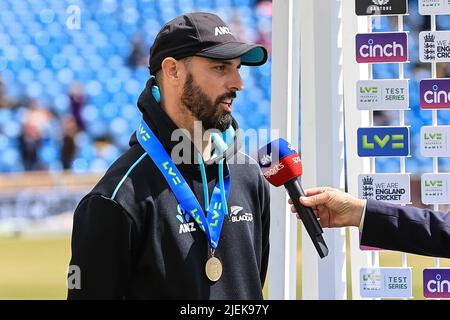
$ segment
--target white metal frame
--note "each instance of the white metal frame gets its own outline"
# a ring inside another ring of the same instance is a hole
[[[277,129],[280,136],[286,139],[298,150],[299,89],[300,85],[299,73],[300,67],[299,19],[294,16],[298,13],[299,0],[278,0],[273,2],[272,29],[272,71],[271,94],[271,129]],[[294,214],[290,214],[290,208],[287,202],[288,198],[285,188],[277,188],[271,187],[271,217],[270,240],[271,251],[269,261],[268,277],[269,299],[296,299],[296,267],[297,255],[296,251],[297,227],[297,220]]]
[[[303,183],[305,187],[323,186],[331,186],[343,189],[345,181],[344,162],[343,84],[342,47],[342,1],[333,0],[307,0],[302,2],[300,14],[301,26],[301,80],[301,102],[302,157],[305,169],[303,177]],[[346,260],[345,229],[325,229],[324,236],[329,248],[329,255],[323,259],[319,258],[306,232],[302,232],[302,253],[303,257],[302,274],[302,299],[347,299],[346,280]]]
[[[304,167],[303,183],[305,187],[328,185],[343,189],[345,184],[344,159],[344,131],[347,137],[347,164],[353,169],[348,172],[348,192],[357,195],[357,172],[364,172],[368,162],[357,157],[355,136],[357,127],[362,126],[368,115],[363,112],[356,112],[355,81],[364,77],[364,71],[355,61],[354,34],[364,31],[364,20],[356,19],[353,0],[278,0],[273,2],[272,33],[272,82],[271,127],[279,130],[280,135],[297,147],[300,77],[302,114],[301,118],[302,142],[301,150]],[[269,299],[296,299],[296,250],[297,222],[295,216],[289,214],[286,191],[281,188],[271,188],[271,253],[269,263]],[[302,299],[347,299],[345,229],[330,229],[325,231],[325,238],[330,250],[329,256],[321,260],[302,226]],[[358,276],[360,267],[369,261],[368,254],[359,250],[359,236],[356,227],[350,234],[352,256],[351,263],[353,290],[353,298],[359,298]],[[343,90],[350,101],[343,102]],[[346,112],[346,126],[344,130],[344,107]]]

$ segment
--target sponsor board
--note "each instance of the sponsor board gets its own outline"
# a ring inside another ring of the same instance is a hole
[[[427,204],[450,204],[450,199],[448,189],[450,178],[450,173],[424,173],[421,178],[421,199],[422,203]]]
[[[424,79],[420,81],[419,89],[420,93],[420,107],[423,109],[450,109],[450,79],[444,78],[439,79]]]
[[[419,12],[422,15],[441,15],[450,14],[450,1],[446,0],[418,0]]]
[[[450,298],[450,268],[428,268],[423,270],[423,293],[424,297],[429,298]]]
[[[428,62],[450,62],[450,31],[423,31],[419,33],[419,45],[420,43],[419,55],[420,61],[425,63]]]
[[[408,38],[406,32],[378,32],[374,33],[364,33],[356,34],[356,61],[359,63],[389,63],[404,62],[408,61]]]
[[[357,132],[358,146],[358,155],[361,157],[385,157],[408,156],[410,151],[409,127],[367,127],[363,128],[358,128]]]
[[[372,199],[380,201],[384,201],[395,204],[409,204],[411,200],[410,197],[410,174],[403,174],[399,173],[391,174],[379,173],[381,174],[360,174],[358,177],[358,194],[360,199]]]
[[[450,126],[422,126],[420,132],[420,148],[422,156],[427,157],[450,157],[450,139],[449,141],[450,133]]]
[[[363,80],[357,81],[357,108],[360,110],[409,110],[409,80],[398,79],[400,80]]]
[[[381,268],[360,268],[360,291],[361,297],[372,298],[412,298],[412,272],[411,268],[391,268],[383,267]]]
[[[375,15],[402,15],[408,12],[408,0],[355,0],[355,11],[356,15],[360,16]]]

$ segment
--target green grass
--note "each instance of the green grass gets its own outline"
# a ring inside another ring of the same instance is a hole
[[[64,238],[23,239],[19,238],[0,238],[0,299],[66,299],[66,273],[70,258],[70,237]],[[434,258],[412,255],[408,255],[408,265],[413,266],[413,293],[414,299],[424,299],[422,292],[422,272],[424,268],[433,267],[435,262]],[[381,250],[380,257],[380,266],[401,266],[402,260],[402,253]],[[301,253],[299,250],[297,268],[298,272],[297,283],[297,297],[301,300]],[[450,267],[450,259],[440,259],[440,267]],[[267,297],[267,285],[264,289],[264,296]],[[350,280],[349,263],[347,276]],[[299,239],[298,248],[302,248]],[[349,290],[349,298],[351,298],[351,290]],[[350,288],[350,281],[347,286]]]
[[[28,239],[14,238],[0,238],[0,299],[65,299],[67,294],[66,283],[66,276],[70,258],[70,238],[62,238]]]

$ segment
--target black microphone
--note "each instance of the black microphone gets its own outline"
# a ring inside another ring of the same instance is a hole
[[[296,210],[302,221],[320,257],[323,258],[328,255],[328,248],[322,235],[323,231],[312,209],[301,204],[299,198],[305,195],[298,179],[302,174],[302,165],[300,157],[293,147],[286,141],[280,138],[271,142],[267,145],[258,151],[259,163],[265,178],[273,185],[277,187],[283,185],[285,186]]]

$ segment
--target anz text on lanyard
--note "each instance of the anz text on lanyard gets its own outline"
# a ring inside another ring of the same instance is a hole
[[[227,209],[222,200],[222,196],[220,190],[219,180],[214,188],[206,217],[197,199],[187,183],[160,142],[142,118],[137,134],[138,141],[159,169],[168,183],[181,207],[192,216],[200,228],[206,235],[210,246],[213,251],[217,248],[224,218],[227,213]],[[227,174],[224,180],[224,185],[226,198],[228,201],[230,186],[230,175],[228,170]]]

